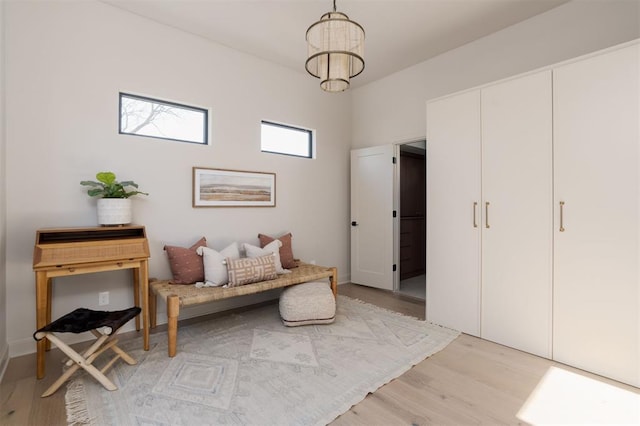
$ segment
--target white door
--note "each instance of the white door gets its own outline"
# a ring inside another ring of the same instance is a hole
[[[554,332],[553,359],[640,387],[640,121],[640,59],[638,44],[554,69],[554,159],[555,193]]]
[[[552,102],[551,70],[499,83],[482,89],[482,185],[484,222],[482,226],[482,338],[490,340],[545,357],[551,357],[552,221]]]
[[[394,144],[375,147],[353,150],[351,156],[351,282],[359,284],[393,291],[393,236],[394,222],[393,213],[394,161]]]
[[[480,228],[481,219],[480,200],[481,157],[480,92],[476,90],[427,103],[427,206],[426,317],[428,321],[478,336],[480,332]]]

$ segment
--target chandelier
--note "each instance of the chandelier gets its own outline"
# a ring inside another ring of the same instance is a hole
[[[306,33],[306,38],[308,46],[308,58],[305,64],[306,70],[313,76],[321,80],[320,86],[324,90],[330,92],[340,92],[349,88],[351,78],[360,74],[364,68],[364,43],[365,33],[363,27],[349,19],[347,15],[336,11],[336,2],[333,0],[333,11],[326,13],[316,22],[309,27]]]

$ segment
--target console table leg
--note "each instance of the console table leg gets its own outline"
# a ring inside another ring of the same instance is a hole
[[[134,304],[136,307],[140,307],[140,273],[139,268],[135,268],[131,270],[133,275],[134,299]],[[140,331],[141,327],[140,316],[136,316],[135,321],[136,331]]]
[[[51,323],[52,319],[52,286],[53,278],[47,278],[46,283],[47,288],[46,293],[47,300],[46,301],[46,318],[45,325]],[[45,348],[48,352],[51,348],[51,341],[46,339]]]
[[[36,272],[36,329],[39,329],[43,327],[47,324],[47,318],[50,313],[50,281],[47,277],[46,273],[40,272]],[[45,374],[45,363],[46,339],[43,339],[37,342],[37,379],[43,378]]]
[[[154,293],[150,293],[149,296],[149,308],[150,322],[150,326],[153,330],[157,325],[157,297]]]
[[[145,351],[148,351],[150,347],[150,340],[149,336],[150,328],[149,305],[149,288],[148,265],[148,260],[141,260],[139,271],[139,284],[141,287],[142,292],[141,296],[142,298],[141,309],[143,333],[143,347]]]

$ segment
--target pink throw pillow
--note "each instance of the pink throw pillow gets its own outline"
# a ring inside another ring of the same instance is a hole
[[[196,253],[196,249],[201,246],[206,247],[206,239],[203,237],[189,248],[165,245],[164,249],[167,253],[168,258],[171,270],[173,276],[172,283],[177,284],[191,284],[204,281],[204,273],[203,258]]]
[[[277,238],[262,234],[257,235],[260,242],[260,247],[263,248],[270,243],[276,239],[280,240],[283,243],[279,250],[280,258],[281,263],[283,268],[288,269],[294,268],[298,266],[295,260],[294,255],[292,251],[292,233],[288,233]]]

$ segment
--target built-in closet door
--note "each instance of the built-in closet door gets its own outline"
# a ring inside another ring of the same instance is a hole
[[[552,223],[552,109],[551,71],[546,71],[514,79],[484,88],[481,93],[482,129],[482,184],[484,221],[482,225],[482,337],[503,344],[545,357],[551,357]]]
[[[427,103],[427,218],[426,317],[428,321],[456,329],[472,335],[480,336],[480,225],[481,219],[480,204],[480,141],[480,92],[476,90]]]
[[[640,386],[640,186],[639,179],[640,143],[640,66],[639,45],[634,45],[566,65],[554,70],[554,165],[555,199],[554,327],[553,359],[634,385]]]

